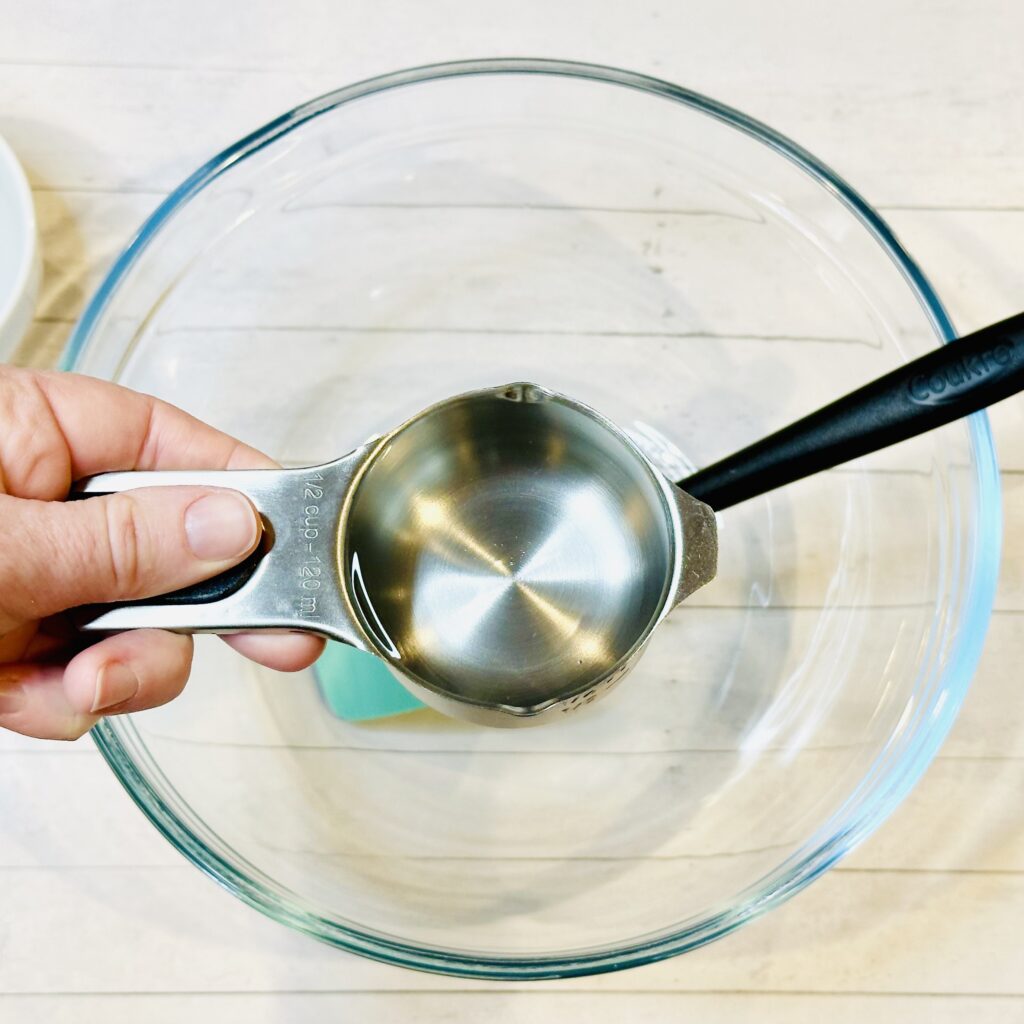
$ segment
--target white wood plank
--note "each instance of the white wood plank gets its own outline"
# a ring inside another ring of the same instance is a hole
[[[780,235],[757,220],[762,208],[751,204],[744,217],[712,209],[703,215],[509,206],[354,207],[304,196],[284,204],[279,217],[242,223],[203,254],[201,265],[170,297],[157,322],[158,330],[217,328],[327,328],[484,334],[489,331],[528,336],[537,333],[686,338],[709,332],[729,338],[839,339],[864,348],[881,347],[874,314],[826,264],[806,272],[815,251],[810,243],[787,232],[785,244],[774,244]],[[738,264],[748,275],[741,303],[732,292]],[[788,293],[779,290],[779,279],[801,284]],[[302,281],[302,302],[296,302],[295,281]],[[903,298],[902,288],[885,281],[889,288]],[[360,191],[354,185],[348,195],[357,201]],[[929,339],[922,324],[916,335]]]
[[[913,257],[917,260],[964,332],[1019,311],[1024,259],[1024,210],[978,210],[884,209],[883,213]],[[108,262],[129,240],[133,232],[160,199],[160,195],[46,189],[35,192],[35,204],[49,279],[39,313],[51,316],[76,316],[83,298],[95,287]],[[558,211],[531,211],[530,216],[559,217]]]
[[[40,66],[10,66],[0,75],[0,131],[22,159],[34,187],[135,190],[170,190],[215,151],[315,92],[301,74],[279,73],[173,72]]]
[[[999,611],[1024,610],[1024,516],[1024,471],[1001,474],[1004,527],[999,578],[995,606]],[[1024,418],[1024,408],[1018,413],[1015,409],[1012,415]],[[1024,406],[1024,398],[1018,400],[1018,404]],[[999,437],[1005,436],[1005,431],[1001,430]]]
[[[180,864],[179,855],[146,823],[97,754],[81,760],[43,753],[19,757],[8,756],[3,762],[3,786],[0,790],[0,867],[158,866]],[[1024,872],[1024,836],[1016,825],[1016,797],[1024,783],[1024,759],[938,757],[907,801],[842,867],[909,870],[983,870]],[[628,844],[619,843],[618,856],[629,857]],[[47,808],[61,808],[60,815],[45,813]],[[677,850],[686,851],[685,843],[677,842]]]
[[[1024,871],[1024,830],[1019,826],[1018,796],[1024,786],[1024,760],[995,757],[961,758],[940,755],[931,765],[920,782],[889,820],[840,865],[839,870],[866,868],[875,869],[975,871]]]
[[[300,61],[304,44],[307,56],[313,56],[318,47],[309,45],[310,18],[319,13],[314,4],[303,3],[291,18],[281,18],[279,8],[263,0],[248,5],[244,19],[192,2],[166,9],[160,5],[147,6],[144,12],[121,0],[101,0],[87,11],[73,3],[52,2],[41,6],[30,19],[15,0],[5,0],[0,6],[0,15],[7,27],[0,50],[0,63],[88,64],[123,66],[174,66],[182,68],[221,67],[231,69],[246,67],[253,71],[294,66]],[[372,15],[375,7],[356,3],[349,14],[335,10],[333,21],[338,30],[354,31],[360,15]],[[188,38],[190,46],[181,45]]]
[[[1024,662],[1024,630],[1016,613],[997,613],[992,617],[979,666],[956,722],[942,750],[942,754],[954,757],[1024,757],[1024,703],[1014,698],[1018,686],[1018,674],[1015,667]]]
[[[340,953],[256,915],[189,867],[62,871],[35,869],[0,871],[7,898],[1,930],[0,991],[25,993],[94,992],[222,992],[406,990],[486,990],[486,983],[414,974]],[[845,872],[826,875],[810,891],[723,941],[680,958],[617,974],[523,987],[630,992],[658,990],[709,991],[950,993],[973,992],[1021,996],[1019,918],[1024,909],[1024,876],[995,874]]]
[[[98,16],[79,11],[71,1],[42,7],[46,13],[29,20],[12,11],[3,21],[20,27],[5,36],[2,56],[11,61],[69,61],[74,67],[12,65],[5,70],[8,96],[0,107],[41,120],[52,128],[74,125],[80,97],[119,158],[102,166],[83,151],[70,154],[61,181],[70,181],[77,156],[87,173],[141,180],[129,153],[148,147],[168,152],[182,118],[203,133],[200,115],[235,133],[253,124],[241,111],[279,112],[300,97],[396,67],[459,56],[515,52],[598,60],[664,75],[738,106],[786,131],[838,168],[875,202],[917,205],[1019,205],[1019,183],[1024,164],[1024,145],[1017,130],[1024,112],[1024,73],[1015,47],[1019,29],[1014,5],[988,0],[964,13],[954,5],[886,4],[880,0],[857,6],[857,17],[825,17],[799,0],[769,5],[744,4],[739,24],[733,6],[704,7],[698,19],[686,8],[643,2],[624,33],[614,9],[598,10],[580,0],[554,6],[532,1],[512,23],[494,5],[449,0],[433,7],[430,23],[420,23],[396,3],[360,3],[338,8],[306,0],[285,20],[265,1],[243,19],[214,16],[196,0],[150,19],[125,15],[124,0],[110,0]],[[263,108],[250,97],[276,76],[295,82],[278,90],[276,109]],[[230,92],[210,85],[213,68],[260,68],[231,74]],[[165,142],[144,130],[147,121],[167,130]],[[131,120],[118,115],[116,98],[122,100]],[[100,27],[124,24],[124,35]],[[785,54],[785,75],[779,73],[779,54]],[[90,62],[128,67],[81,67]],[[187,73],[164,69],[169,65],[186,66]]]
[[[919,210],[888,209],[882,211],[904,245],[914,257],[948,308],[959,330],[965,333],[1021,311],[1024,285],[1024,210]]]
[[[72,745],[84,756],[73,757],[47,751],[41,741],[36,741],[41,749],[8,753],[0,759],[0,861],[7,867],[107,865],[180,865],[180,857],[143,818],[89,739]]]
[[[498,1024],[532,1024],[556,1021],[628,1021],[632,1024],[664,1024],[669,1021],[696,1020],[706,1024],[759,1024],[776,1020],[794,1024],[817,1024],[824,1019],[836,1024],[861,1024],[866,1019],[885,1021],[920,1020],[935,1024],[1020,1024],[1024,1019],[1024,1000],[1018,997],[971,995],[951,999],[943,996],[778,994],[770,993],[604,993],[500,988],[488,993],[471,992],[317,993],[153,995],[77,995],[0,997],[0,1010],[9,1014],[12,1021],[35,1019],[57,1024],[179,1024],[183,1020],[216,1021],[220,1024],[322,1024],[324,1020],[356,1021],[366,1024],[477,1024],[484,1020]]]

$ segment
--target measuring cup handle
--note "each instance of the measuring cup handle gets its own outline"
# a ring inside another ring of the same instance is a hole
[[[1013,395],[1024,388],[1024,314],[1020,314],[952,341],[854,391],[764,439],[678,482],[678,487],[719,511],[797,480],[929,431]]]
[[[182,632],[228,633],[258,629],[307,629],[350,642],[335,553],[341,501],[353,477],[359,451],[333,463],[300,469],[124,472],[101,474],[79,483],[71,497],[77,499],[146,487],[194,485],[228,488],[242,493],[253,503],[265,525],[260,548],[240,564],[208,580],[174,592],[131,602],[120,602],[80,609],[76,616],[77,626],[84,631],[113,631],[136,628],[162,628]]]

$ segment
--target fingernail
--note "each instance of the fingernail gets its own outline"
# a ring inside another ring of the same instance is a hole
[[[63,740],[67,742],[73,742],[79,739],[92,729],[97,723],[98,719],[91,715],[77,715],[68,720],[64,735],[54,738]]]
[[[136,694],[139,688],[139,679],[132,669],[123,663],[113,662],[105,665],[101,668],[97,677],[91,713],[96,714],[125,702]]]
[[[225,491],[212,493],[198,499],[187,508],[185,515],[185,527],[190,547],[197,558],[206,561],[220,561],[238,558],[254,546],[258,533],[258,521],[252,505],[242,496],[236,492]]]

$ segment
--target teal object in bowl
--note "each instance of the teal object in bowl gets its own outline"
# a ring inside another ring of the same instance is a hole
[[[362,651],[331,641],[313,668],[324,700],[332,713],[341,719],[352,722],[368,721],[416,710],[425,706],[399,683],[382,660]]]
[[[181,852],[230,891],[271,918],[344,949],[426,971],[513,980],[611,971],[685,952],[726,934],[798,892],[872,831],[904,798],[948,733],[980,654],[994,594],[1001,530],[998,474],[986,418],[980,414],[721,513],[719,577],[666,619],[634,673],[609,697],[557,723],[531,730],[491,730],[446,719],[430,709],[354,722],[338,716],[315,671],[285,677],[246,662],[214,638],[198,637],[194,676],[182,697],[156,710],[104,720],[92,734],[137,804]],[[955,335],[935,293],[881,218],[842,180],[799,146],[737,111],[663,81],[608,68],[548,61],[498,60],[420,68],[353,85],[290,111],[211,160],[162,203],[111,269],[74,334],[63,365],[167,398],[290,465],[326,462],[441,398],[510,380],[532,380],[591,405],[626,431],[672,479],[681,478]]]

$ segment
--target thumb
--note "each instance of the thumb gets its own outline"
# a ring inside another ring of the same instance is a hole
[[[79,605],[146,598],[181,588],[212,576],[238,563],[254,550],[261,534],[261,520],[250,502],[236,491],[192,486],[146,488],[64,503],[19,499],[0,495],[0,516],[4,537],[0,545],[0,633],[26,621],[39,619]]]

